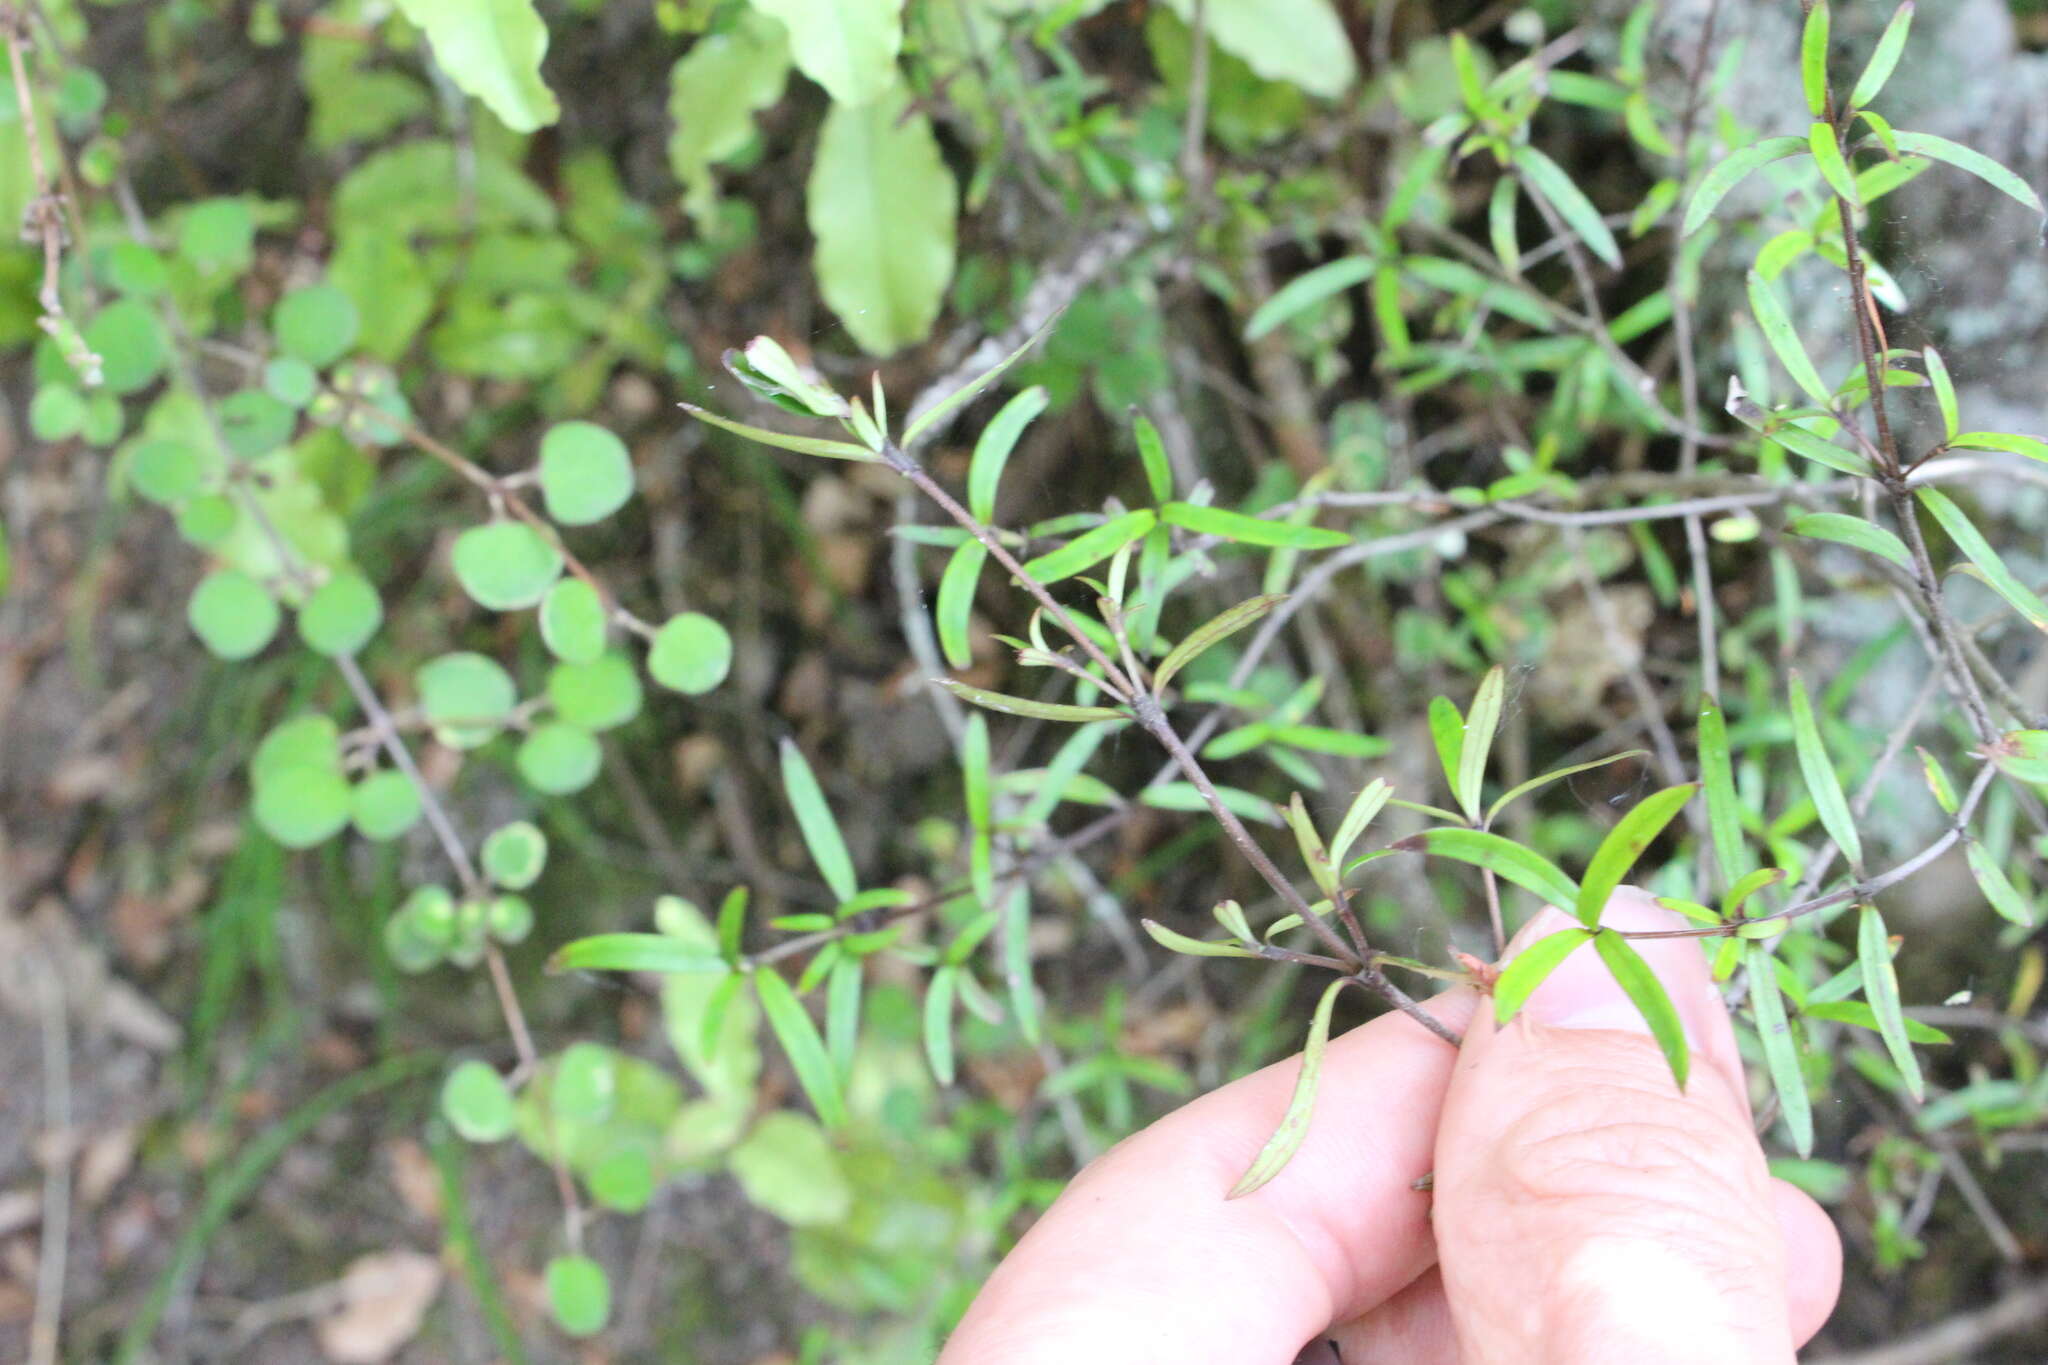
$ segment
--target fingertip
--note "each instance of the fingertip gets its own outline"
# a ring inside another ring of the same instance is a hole
[[[1804,1345],[1823,1327],[1836,1306],[1842,1280],[1842,1248],[1839,1233],[1828,1213],[1806,1193],[1782,1179],[1771,1180],[1772,1195],[1786,1250],[1788,1312],[1796,1345]]]

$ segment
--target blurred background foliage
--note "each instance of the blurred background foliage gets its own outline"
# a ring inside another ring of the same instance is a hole
[[[1187,793],[1153,787],[1160,759],[1136,734],[992,725],[1003,849],[1028,867],[1029,933],[1006,951],[963,886],[976,843],[929,611],[958,538],[876,466],[817,462],[687,422],[677,401],[766,422],[720,355],[765,333],[835,388],[911,411],[1058,321],[923,458],[953,488],[1008,390],[1041,385],[1046,405],[1011,454],[993,518],[1044,547],[1149,498],[1133,414],[1157,429],[1170,488],[1254,514],[1309,500],[1369,554],[1192,553],[1172,589],[1208,613],[1276,585],[1307,599],[1274,644],[1213,654],[1184,676],[1217,776],[1256,818],[1298,789],[1332,818],[1371,776],[1440,804],[1426,708],[1507,667],[1498,783],[1672,736],[1691,755],[1706,606],[1752,844],[1798,880],[1825,839],[1796,775],[1784,676],[1802,667],[1870,846],[1896,863],[1945,827],[1904,737],[1961,771],[1971,748],[1886,580],[1849,549],[1791,533],[1780,496],[1707,514],[1696,549],[1678,518],[1546,525],[1498,505],[1580,510],[1827,480],[1719,414],[1730,374],[1761,402],[1794,398],[1742,300],[1757,250],[1831,212],[1812,169],[1757,176],[1681,242],[1684,191],[1729,149],[1804,126],[1794,0],[1445,0],[162,0],[5,6],[22,60],[0,105],[0,219],[46,229],[0,254],[0,342],[9,348],[0,603],[0,1355],[54,1360],[925,1360],[989,1267],[1078,1165],[1169,1105],[1297,1048],[1315,983],[1162,955],[1134,929],[1142,915],[1197,935],[1219,897],[1274,907]],[[1876,1036],[1820,1009],[1800,1017],[1819,1140],[1779,1164],[1835,1211],[1850,1251],[1845,1299],[1816,1359],[2003,1304],[1971,1360],[2040,1358],[2043,1122],[2039,800],[2001,782],[1983,804],[1977,839],[2023,906],[2000,919],[1960,855],[1887,895],[1906,998],[1955,1041],[1925,1053],[1930,1102],[1911,1101]],[[1975,427],[2040,432],[2048,295],[2038,224],[1987,186],[1947,171],[1903,177],[1866,218],[1894,346],[1939,345]],[[848,900],[789,794],[789,748],[806,756],[872,913],[921,906],[892,952],[868,957],[858,1047],[839,1058],[846,1123],[821,1127],[754,1004],[696,976],[543,975],[547,952],[580,935],[648,927],[712,952],[728,892],[745,885],[754,953],[833,924]],[[2048,28],[2031,0],[1926,5],[1891,94],[1896,116],[2048,179]],[[545,498],[557,538],[636,622],[710,619],[729,640],[678,664],[575,663],[463,563],[479,496]],[[445,849],[398,786],[370,794],[375,718],[330,659],[359,652],[364,680],[407,736],[464,849],[530,821],[545,868],[506,873],[463,943],[506,964],[538,1058],[508,1035],[488,974],[392,930],[458,914]],[[1432,962],[1487,947],[1478,883],[1456,868],[1389,858],[1358,902],[1382,945]],[[1624,807],[1665,780],[1657,755],[1577,775],[1505,817],[1513,837],[1577,866]],[[565,518],[535,454],[588,421],[622,441],[635,497],[598,518]],[[2041,584],[2043,487],[2020,476],[1951,486],[2022,579]],[[2048,710],[2048,653],[1971,584],[1956,593],[2026,725]],[[1021,601],[988,572],[957,615],[972,685],[1029,690],[994,635],[1023,632]],[[1847,374],[1855,357],[1838,278],[1811,256],[1780,280],[1817,366]],[[1827,1007],[1854,952],[1848,920],[1788,934],[1778,960],[1794,1003]],[[312,739],[349,781],[267,797],[261,748],[306,712],[333,717]],[[325,649],[302,600],[327,577],[371,586],[370,635]],[[507,694],[478,733],[471,689],[438,706],[423,663],[479,655]],[[1835,15],[1838,57],[1855,71],[1892,7],[1848,2]],[[1004,951],[1025,957],[1044,1026],[1032,1040],[1004,998]],[[1474,114],[1522,155],[1520,177],[1451,145]],[[1658,888],[1687,895],[1699,841],[1671,840]],[[45,236],[59,241],[59,316],[43,301]]]

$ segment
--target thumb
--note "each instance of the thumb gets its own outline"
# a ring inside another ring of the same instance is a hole
[[[1685,1026],[1693,1058],[1688,1088],[1681,1092],[1646,1026],[1591,948],[1572,953],[1505,1027],[1483,1009],[1470,1027],[1447,1097],[1436,1147],[1434,1225],[1450,1312],[1466,1365],[1637,1362],[1781,1365],[1826,1316],[1839,1275],[1839,1247],[1821,1211],[1770,1178],[1753,1127],[1729,1019],[1697,941],[1678,938],[1634,941],[1670,995]],[[1620,929],[1676,929],[1685,923],[1630,887],[1610,901],[1603,923]],[[1520,933],[1510,952],[1578,922],[1547,909]],[[1788,1284],[1788,1231],[1801,1261],[1799,1284]]]

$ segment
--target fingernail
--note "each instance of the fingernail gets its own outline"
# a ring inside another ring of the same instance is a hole
[[[1589,942],[1552,971],[1524,1005],[1521,1015],[1553,1028],[1613,1030],[1647,1035],[1648,1025]],[[1637,940],[1632,944],[1656,973],[1674,1001],[1688,1037],[1696,1042],[1698,1010],[1709,978],[1697,946],[1687,939]],[[1683,928],[1687,922],[1632,887],[1616,892],[1602,917],[1602,927],[1633,931]],[[1580,926],[1579,920],[1547,907],[1516,936],[1517,948],[1554,933]]]

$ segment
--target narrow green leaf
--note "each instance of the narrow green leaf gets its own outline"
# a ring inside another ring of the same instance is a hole
[[[1252,1193],[1277,1176],[1305,1140],[1313,1108],[1324,1050],[1328,1039],[1335,1000],[1346,983],[1339,979],[1326,987],[1315,1010],[1303,1052],[1300,1072],[1290,1101],[1278,1127],[1227,1197],[1234,1199]]]
[[[1269,594],[1246,600],[1226,609],[1188,634],[1164,658],[1155,671],[1153,685],[1155,693],[1163,694],[1172,678],[1187,665],[1218,643],[1262,618],[1286,598],[1286,594]]]
[[[773,970],[765,969],[752,973],[756,992],[764,1013],[797,1078],[822,1123],[831,1128],[845,1124],[847,1115],[836,1072],[814,1022],[787,982]]]
[[[1109,707],[1048,703],[980,689],[951,679],[943,679],[936,682],[970,704],[1005,714],[1044,720],[1073,723],[1097,720],[1125,718],[1121,711]]]
[[[1428,711],[1428,723],[1446,780],[1455,795],[1458,787],[1465,728],[1464,716],[1447,697],[1437,696],[1432,699]]]
[[[1899,131],[1894,136],[1901,151],[1933,158],[1973,174],[2038,214],[2046,212],[2038,195],[2023,179],[1990,157],[1946,138],[1927,133]]]
[[[1596,255],[1611,268],[1620,269],[1621,254],[1617,243],[1598,210],[1557,163],[1533,146],[1522,144],[1512,148],[1510,155],[1514,163],[1523,173],[1531,190],[1544,198]]]
[[[1330,854],[1333,863],[1341,865],[1358,838],[1386,805],[1394,788],[1385,778],[1377,778],[1365,786],[1358,794],[1346,812],[1333,838]]]
[[[1465,718],[1456,779],[1457,797],[1468,818],[1477,822],[1480,813],[1486,766],[1502,714],[1505,695],[1505,670],[1497,665],[1488,671],[1478,688]]]
[[[1827,64],[1831,25],[1828,0],[1819,0],[1808,13],[1802,32],[1801,53],[1802,83],[1809,112],[1816,118],[1825,118],[1828,108],[1828,87]]]
[[[1861,204],[1854,176],[1843,154],[1832,125],[1824,121],[1816,121],[1811,125],[1809,133],[1809,146],[1817,166],[1826,182],[1835,194],[1854,206]]]
[[[1338,898],[1338,880],[1329,851],[1315,827],[1300,793],[1295,792],[1286,811],[1287,820],[1296,836],[1298,848],[1314,882],[1323,895],[1334,901]]]
[[[850,1075],[857,1046],[864,981],[864,970],[861,957],[849,952],[841,955],[832,965],[827,982],[825,1034],[828,1054],[836,1074],[843,1080]]]
[[[1754,316],[1779,361],[1803,391],[1824,407],[1830,402],[1831,394],[1805,350],[1776,287],[1752,269],[1748,274],[1748,294]]]
[[[1842,544],[1879,556],[1910,572],[1913,566],[1908,549],[1894,534],[1859,517],[1836,513],[1813,513],[1793,517],[1788,525],[1795,534]]]
[[[1326,263],[1290,281],[1272,294],[1255,309],[1245,326],[1244,340],[1256,340],[1319,302],[1369,279],[1378,267],[1375,260],[1369,256],[1354,255]]]
[[[2048,605],[2012,573],[2003,560],[1962,511],[1946,494],[1933,487],[1917,489],[1918,500],[1934,515],[1950,538],[1978,569],[1986,583],[2039,630],[2048,631]]]
[[[612,933],[586,937],[564,944],[550,956],[546,968],[549,974],[579,970],[672,972],[713,975],[733,970],[725,958],[703,946],[665,934],[645,933]]]
[[[1689,1048],[1682,1021],[1666,990],[1652,968],[1619,932],[1604,929],[1595,936],[1595,948],[1617,982],[1644,1019],[1665,1058],[1679,1089],[1685,1089],[1689,1075]]]
[[[784,738],[780,747],[781,771],[786,797],[797,819],[802,838],[821,875],[839,902],[853,899],[859,889],[853,864],[838,826],[809,764],[793,741]]]
[[[2039,921],[2037,910],[2022,897],[2003,869],[1978,840],[1970,839],[1965,844],[1966,859],[1972,873],[1987,901],[2000,916],[2026,929],[2033,929]]]
[[[922,435],[934,425],[985,389],[1042,340],[1056,325],[1061,315],[1056,313],[1014,350],[981,375],[939,400],[905,427],[901,440],[903,447],[914,449]],[[1043,409],[1046,396],[1041,387],[1019,392],[998,415],[999,420],[1011,407],[1019,407],[1028,394],[1037,393],[1036,408],[1015,419],[1018,431]],[[1009,438],[1014,444],[1015,434]]]
[[[985,524],[995,520],[997,493],[1002,473],[1023,431],[1049,404],[1049,392],[1042,386],[1034,386],[1015,395],[1001,408],[980,433],[970,462],[967,487],[969,509]]]
[[[1489,201],[1489,236],[1496,255],[1506,273],[1512,277],[1519,277],[1521,268],[1521,256],[1517,235],[1516,212],[1519,204],[1520,186],[1513,177],[1501,177],[1496,183]]]
[[[1878,1031],[1880,1027],[1876,1014],[1869,1005],[1861,1001],[1814,1002],[1810,999],[1800,1013],[1810,1018]],[[1905,1037],[1912,1042],[1921,1045],[1944,1045],[1952,1043],[1951,1037],[1940,1030],[1914,1019],[1906,1018],[1903,1022]]]
[[[1938,759],[1924,747],[1916,746],[1916,752],[1922,761],[1927,784],[1937,803],[1945,813],[1953,816],[1958,808],[1958,798],[1954,787],[1945,769]]]
[[[1482,831],[1451,827],[1431,830],[1403,839],[1393,847],[1412,851],[1418,850],[1492,870],[1496,875],[1541,897],[1546,903],[1565,910],[1578,902],[1579,888],[1562,870],[1535,852],[1498,835]]]
[[[1757,869],[1740,878],[1731,885],[1722,900],[1718,919],[1723,921],[1735,919],[1739,916],[1746,901],[1760,890],[1783,880],[1785,874],[1782,869],[1772,867]]]
[[[748,887],[738,886],[729,891],[721,904],[717,924],[717,934],[720,951],[727,961],[737,968],[743,955],[743,940],[748,900]]]
[[[955,1077],[955,1059],[953,1033],[953,1003],[955,979],[961,969],[956,966],[944,966],[935,971],[927,984],[923,1013],[923,1037],[927,1058],[934,1076],[941,1086],[951,1085]]]
[[[1710,833],[1723,886],[1733,886],[1742,875],[1746,862],[1739,803],[1734,786],[1731,752],[1722,711],[1716,699],[1708,695],[1701,702],[1698,742],[1702,780],[1705,791]]]
[[[1956,434],[1962,425],[1962,410],[1956,401],[1956,382],[1948,374],[1948,362],[1942,359],[1942,353],[1930,346],[1920,354],[1927,362],[1927,383],[1933,384],[1933,397],[1942,409],[1942,433],[1953,447],[1956,442]],[[2048,460],[2048,442],[2042,442],[2042,454],[2036,457]]]
[[[1767,138],[1736,151],[1715,166],[1703,177],[1690,202],[1681,227],[1681,236],[1689,236],[1705,223],[1717,206],[1737,184],[1765,164],[1810,151],[1807,139],[1789,136]]]
[[[761,443],[802,453],[852,461],[877,462],[880,456],[863,446],[850,442],[792,435],[737,422],[690,403],[679,403],[679,407],[698,420]]]
[[[1873,477],[1872,468],[1864,457],[1819,436],[1791,421],[1770,426],[1765,434],[1793,452],[1839,472],[1861,477]]]
[[[2021,455],[2037,460],[2048,461],[2048,440],[2019,434],[1990,432],[1970,432],[1951,435],[1946,443],[1951,448],[1999,451]],[[1945,410],[1945,416],[1953,424],[1953,416]]]
[[[1811,1156],[1814,1133],[1810,1098],[1806,1090],[1796,1041],[1787,1018],[1768,942],[1752,940],[1746,943],[1742,953],[1749,972],[1752,1010],[1767,1069],[1780,1100],[1781,1115],[1792,1137],[1795,1150],[1801,1157]]]
[[[972,611],[981,572],[989,555],[986,548],[977,541],[970,541],[957,547],[942,574],[933,609],[935,630],[944,656],[951,667],[964,670],[972,666],[971,625]]]
[[[1590,927],[1598,925],[1609,898],[1646,849],[1698,791],[1698,784],[1686,784],[1659,791],[1642,800],[1609,831],[1594,853],[1576,899],[1577,916]]]
[[[1039,1007],[1031,966],[1030,928],[1031,924],[1029,891],[1025,880],[1020,878],[1013,882],[1003,907],[1000,948],[1005,985],[1011,1011],[1026,1042],[1035,1046],[1041,1035]]]
[[[1168,524],[1201,534],[1214,535],[1236,543],[1267,547],[1307,550],[1328,549],[1350,544],[1353,538],[1348,534],[1337,530],[1297,524],[1181,502],[1169,502],[1160,509],[1161,518]]]
[[[1915,10],[1914,0],[1904,0],[1894,12],[1851,92],[1850,107],[1860,109],[1876,98],[1894,72],[1906,44]]]
[[[1173,490],[1173,474],[1160,433],[1152,421],[1141,413],[1134,415],[1133,433],[1150,491],[1155,500],[1163,503],[1171,498]]]
[[[1864,905],[1859,913],[1858,959],[1863,971],[1865,996],[1873,1011],[1881,1038],[1915,1101],[1924,1100],[1924,1079],[1907,1033],[1896,974],[1893,965],[1889,937],[1881,915],[1874,905]]]
[[[1256,958],[1259,954],[1236,943],[1197,939],[1173,930],[1150,919],[1140,919],[1141,926],[1152,939],[1168,950],[1185,955],[1205,957]]]
[[[1792,727],[1799,768],[1822,825],[1853,868],[1860,871],[1863,855],[1859,832],[1852,817],[1839,778],[1825,748],[1804,682],[1795,669],[1789,677]]]
[[[1494,986],[1493,995],[1497,1023],[1506,1024],[1516,1015],[1534,991],[1569,955],[1594,937],[1594,931],[1583,928],[1571,928],[1545,936],[1518,953],[1502,971]]]
[[[1026,573],[1043,584],[1053,583],[1084,571],[1144,536],[1157,522],[1160,516],[1151,509],[1136,509],[1110,519],[1057,548],[1029,561],[1022,566]]]
[[[1646,756],[1647,750],[1631,749],[1585,762],[1546,772],[1513,787],[1496,800],[1488,809],[1485,823],[1490,825],[1507,806],[1520,797],[1551,783],[1579,773],[1602,767],[1626,759]]]
[[[1138,796],[1142,804],[1157,809],[1206,814],[1210,808],[1202,793],[1189,782],[1174,781],[1145,787]],[[1240,789],[1218,784],[1215,789],[1222,804],[1240,817],[1274,826],[1285,826],[1285,821],[1272,801]]]

